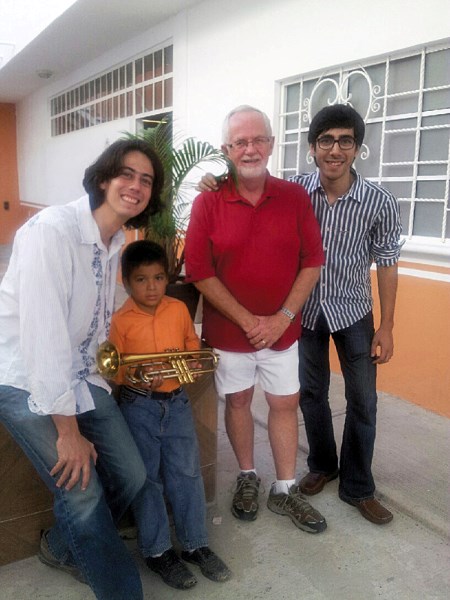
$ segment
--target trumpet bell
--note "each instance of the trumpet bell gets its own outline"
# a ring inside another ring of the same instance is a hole
[[[108,341],[106,341],[100,345],[97,351],[96,357],[96,361],[98,372],[103,376],[107,378],[114,378],[117,374],[121,365],[120,362],[120,355],[115,345]]]

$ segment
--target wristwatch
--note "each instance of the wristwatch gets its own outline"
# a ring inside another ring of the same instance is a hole
[[[282,313],[289,318],[291,322],[294,322],[296,317],[295,313],[291,311],[287,308],[286,307],[282,307],[280,310],[281,314]]]

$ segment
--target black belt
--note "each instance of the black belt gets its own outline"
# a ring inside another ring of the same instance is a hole
[[[125,388],[130,391],[139,395],[144,396],[150,399],[161,400],[169,400],[181,393],[183,390],[182,386],[179,387],[169,392],[165,392],[147,391],[141,389],[126,385]]]

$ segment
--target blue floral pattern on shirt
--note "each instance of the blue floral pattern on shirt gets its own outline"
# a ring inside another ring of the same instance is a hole
[[[102,263],[101,260],[101,250],[95,243],[93,247],[94,255],[91,264],[92,273],[95,279],[97,290],[97,296],[93,316],[91,321],[86,339],[80,344],[79,349],[84,366],[85,365],[84,369],[78,371],[77,378],[84,379],[91,373],[91,368],[95,363],[95,358],[89,355],[89,348],[93,338],[97,331],[98,331],[101,307],[101,291],[104,283]]]

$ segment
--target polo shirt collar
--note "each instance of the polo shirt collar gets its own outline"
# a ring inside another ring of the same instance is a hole
[[[229,177],[223,189],[223,197],[225,201],[230,202],[236,202],[240,201],[249,202],[241,195],[240,195],[231,177]],[[263,193],[262,192],[261,198],[258,203],[258,205],[262,202],[267,198],[276,197],[279,193],[274,183],[274,179],[266,169],[266,176]]]

